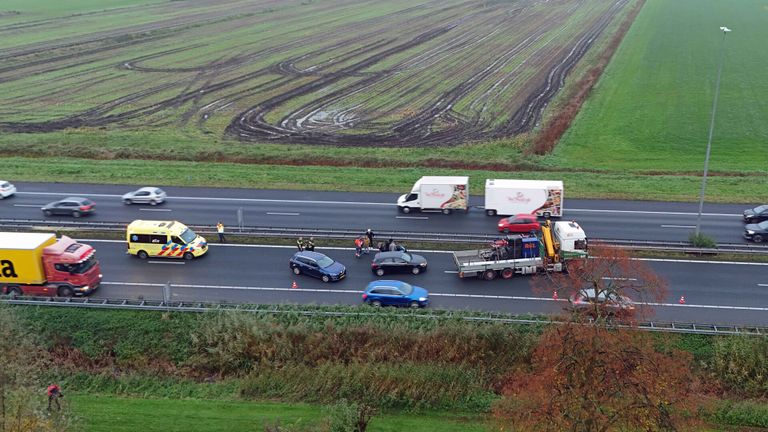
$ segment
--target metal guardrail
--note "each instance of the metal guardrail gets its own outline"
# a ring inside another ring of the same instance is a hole
[[[643,250],[665,252],[677,252],[701,255],[715,255],[721,253],[748,254],[768,254],[768,246],[744,243],[719,243],[716,248],[697,248],[685,242],[589,238],[594,242],[604,243],[612,246],[634,250]],[[309,237],[342,239],[355,237],[361,235],[362,231],[357,229],[297,228],[246,226],[229,230],[226,235],[239,236],[274,237],[295,238],[300,236]],[[44,229],[53,230],[68,229],[86,231],[124,231],[127,224],[115,222],[65,221],[54,221],[19,219],[0,219],[0,228],[13,230],[32,229]],[[400,241],[416,241],[462,243],[485,243],[497,238],[500,234],[419,232],[403,231],[377,231],[378,236],[384,238],[394,238]],[[194,230],[205,235],[216,235],[212,226],[188,225]]]
[[[278,305],[264,305],[197,302],[166,302],[159,300],[110,299],[43,297],[18,297],[0,296],[0,303],[37,306],[137,310],[205,313],[231,311],[264,314],[278,314],[285,313],[312,316],[342,317],[349,316],[375,316],[376,312],[365,312],[361,306],[361,312],[328,311],[313,309],[282,308]],[[768,336],[768,327],[754,326],[668,322],[643,322],[636,327],[644,331],[713,335]],[[460,315],[446,311],[439,311],[445,313],[399,313],[386,316],[402,318],[439,319],[461,319],[466,321],[529,325],[542,325],[559,324],[563,322],[544,317],[516,318],[509,315],[495,313],[473,316]],[[623,324],[617,327],[630,327]]]

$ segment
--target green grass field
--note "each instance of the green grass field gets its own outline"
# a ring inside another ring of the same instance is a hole
[[[193,400],[144,399],[91,395],[67,395],[67,399],[82,422],[84,432],[132,432],[136,431],[151,432],[211,432],[215,431],[234,432],[250,432],[264,430],[265,425],[293,426],[307,429],[320,425],[328,414],[327,408],[313,405],[215,400]],[[416,414],[400,413],[383,413],[375,417],[369,426],[370,432],[397,432],[401,431],[422,432],[442,431],[449,432],[481,432],[490,430],[481,416],[434,412]]]
[[[768,153],[765,146],[768,141],[768,85],[765,74],[768,63],[768,51],[764,49],[764,41],[768,40],[768,4],[761,0],[727,2],[712,0],[647,0],[646,4],[575,122],[558,147],[552,162],[560,166],[593,167],[617,171],[629,170],[691,171],[702,170],[720,53],[725,43],[720,94],[713,137],[710,170],[723,172],[751,172],[762,175],[768,174]],[[728,26],[733,30],[724,41],[719,26]],[[754,193],[765,198],[767,191]]]

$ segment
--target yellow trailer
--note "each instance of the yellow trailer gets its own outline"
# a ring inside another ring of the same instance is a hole
[[[43,263],[43,249],[57,242],[55,234],[3,232],[0,236],[0,283],[11,283],[38,285],[46,283],[46,275]]]

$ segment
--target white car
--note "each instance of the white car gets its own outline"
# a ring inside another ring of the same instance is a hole
[[[122,199],[125,204],[142,203],[147,203],[151,205],[156,205],[164,202],[166,198],[166,194],[163,190],[156,187],[144,187],[134,191],[122,195]]]
[[[3,199],[10,196],[15,194],[16,192],[16,187],[12,184],[11,183],[6,181],[0,180],[0,199]]]

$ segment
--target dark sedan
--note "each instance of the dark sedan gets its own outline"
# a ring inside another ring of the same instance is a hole
[[[321,279],[323,282],[338,281],[342,279],[346,276],[346,270],[345,266],[325,255],[320,253],[308,251],[296,252],[288,263],[295,275],[304,274]]]
[[[67,215],[77,217],[90,214],[95,211],[95,203],[86,198],[76,197],[69,197],[64,199],[50,203],[41,208],[42,211],[45,216],[60,215]]]
[[[743,218],[745,223],[757,223],[762,222],[768,220],[768,205],[762,205],[751,209],[745,210],[743,213]]]
[[[753,241],[756,243],[760,243],[768,240],[768,221],[765,221],[758,224],[749,224],[745,226],[744,237],[749,240]]]
[[[400,251],[395,251],[391,252],[381,252],[376,254],[372,262],[372,272],[379,276],[383,276],[386,273],[406,273],[419,274],[427,269],[427,260],[422,256]]]

